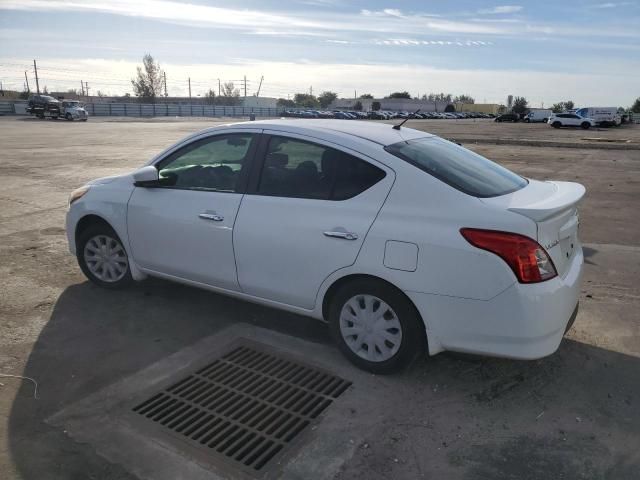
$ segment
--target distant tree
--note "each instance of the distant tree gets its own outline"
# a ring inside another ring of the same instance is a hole
[[[521,115],[526,113],[528,109],[528,101],[523,97],[515,97],[513,101],[512,111],[517,114]]]
[[[48,90],[47,86],[45,85],[43,89],[43,92],[42,93],[46,95],[49,93]]]
[[[216,104],[217,100],[217,96],[214,90],[210,88],[205,94],[204,96],[204,100],[205,104],[213,105]]]
[[[235,88],[233,82],[227,82],[222,84],[221,95],[218,99],[218,102],[223,105],[231,106],[235,105],[239,105],[241,102],[239,89]]]
[[[317,98],[322,108],[327,108],[332,102],[336,100],[338,96],[337,93],[330,91],[323,91]]]
[[[403,92],[394,92],[390,94],[387,98],[399,98],[410,99],[412,98],[410,94],[406,91],[401,91]]]
[[[358,98],[363,99],[372,99],[374,98],[372,94],[366,93],[367,94],[363,94]]]
[[[640,97],[638,97],[635,101],[633,105],[631,107],[631,111],[635,113],[640,113]]]
[[[102,98],[106,96],[106,94],[99,90],[97,90],[96,95],[100,98]]]
[[[361,111],[363,110],[363,106],[361,101],[356,101],[353,108],[357,111]]]
[[[155,102],[155,98],[161,94],[163,83],[163,73],[158,62],[156,62],[150,54],[145,54],[143,58],[143,65],[137,67],[137,77],[131,80],[134,93],[142,102]]]
[[[66,93],[78,95],[82,94],[77,89],[73,88],[66,90]]]
[[[454,96],[453,102],[460,103],[469,104],[473,104],[475,103],[475,99],[469,95],[465,94],[462,94],[455,97]]]
[[[296,93],[294,96],[294,101],[297,106],[307,108],[318,108],[320,104],[317,98],[311,94],[301,93]]]
[[[564,111],[570,110],[574,108],[574,102],[570,100],[568,101],[556,103],[552,105],[552,111],[555,113],[560,113]]]
[[[379,101],[375,101],[373,102],[371,107],[373,111],[377,111],[380,110],[381,106],[381,104]]]
[[[279,98],[276,103],[278,107],[295,107],[296,105],[294,101],[289,99],[281,98]]]
[[[26,90],[22,91],[19,95],[19,98],[24,100],[28,99],[30,95],[30,91]]]
[[[452,94],[436,93],[430,93],[422,96],[422,100],[430,101],[434,101],[451,102],[452,100]]]

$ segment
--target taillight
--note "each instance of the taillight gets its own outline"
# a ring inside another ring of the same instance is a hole
[[[469,243],[478,248],[494,253],[503,259],[513,271],[520,283],[531,283],[542,282],[558,275],[551,259],[545,250],[534,240],[523,235],[499,231],[464,228],[459,231]]]

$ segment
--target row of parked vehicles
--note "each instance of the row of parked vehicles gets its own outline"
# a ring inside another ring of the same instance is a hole
[[[286,117],[307,118],[324,118],[347,119],[389,120],[392,119],[455,119],[478,118],[494,118],[495,116],[491,114],[472,112],[405,112],[397,112],[380,110],[367,112],[360,111],[326,110],[285,110],[282,115]]]
[[[552,128],[571,127],[579,127],[586,129],[597,126],[602,127],[620,126],[621,124],[631,122],[630,114],[620,114],[617,107],[586,107],[578,109],[570,110],[560,113],[554,113],[549,109],[539,109],[533,110],[523,116],[512,112],[503,114],[495,118],[495,122],[514,122],[523,121],[527,123],[532,123],[539,122],[548,123]]]

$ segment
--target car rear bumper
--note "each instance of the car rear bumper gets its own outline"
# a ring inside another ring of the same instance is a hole
[[[583,263],[582,249],[578,247],[563,277],[557,277],[548,281],[535,284],[513,284],[501,293],[487,301],[446,296],[406,292],[414,302],[426,324],[431,354],[445,350],[521,359],[536,359],[555,353],[566,331],[575,318],[581,283]]]

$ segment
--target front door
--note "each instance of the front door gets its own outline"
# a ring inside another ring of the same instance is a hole
[[[323,281],[333,272],[354,263],[366,235],[393,184],[393,172],[374,161],[358,158],[356,152],[349,152],[297,135],[273,132],[264,136],[262,165],[259,178],[252,182],[239,210],[234,233],[234,243],[239,280],[242,291],[251,295],[308,309],[313,308],[317,293]]]
[[[246,176],[253,156],[258,134],[244,131],[242,133],[224,133],[196,140],[159,161],[156,165],[161,179],[166,186],[149,188],[136,187],[128,203],[128,231],[133,259],[144,270],[161,273],[218,287],[233,290],[239,290],[232,241],[235,220],[246,184]]]

